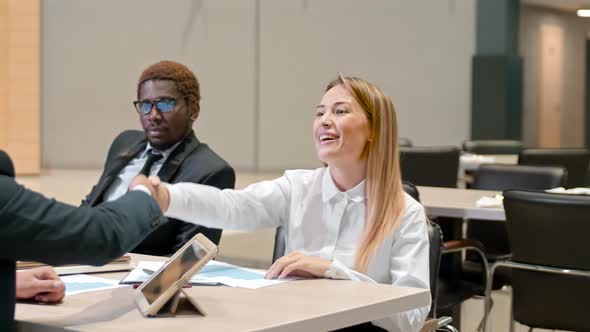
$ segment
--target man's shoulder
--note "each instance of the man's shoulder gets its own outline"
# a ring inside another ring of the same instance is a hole
[[[226,168],[230,167],[229,163],[224,159],[217,153],[206,144],[201,142],[195,149],[190,152],[186,159],[186,160],[190,162],[200,163],[199,167],[205,167],[215,169],[219,169]]]
[[[188,182],[201,183],[207,178],[213,175],[223,176],[229,184],[235,182],[235,172],[228,162],[213,150],[205,143],[199,142],[197,146],[192,147],[191,151],[186,154],[182,159],[181,164],[174,177],[170,179],[172,183],[181,182]]]

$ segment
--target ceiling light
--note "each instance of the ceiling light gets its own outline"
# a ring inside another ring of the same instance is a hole
[[[577,16],[582,17],[590,17],[590,9],[581,9],[577,10]]]

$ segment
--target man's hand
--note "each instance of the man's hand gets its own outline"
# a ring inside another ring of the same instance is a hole
[[[143,175],[139,175],[134,178],[129,187],[129,190],[133,190],[137,185],[142,185],[149,189],[153,198],[154,198],[160,207],[163,212],[166,212],[169,206],[170,200],[168,189],[162,183],[159,177],[155,176],[151,176],[147,178]]]
[[[16,299],[33,299],[42,302],[59,302],[65,297],[65,286],[56,273],[51,267],[47,266],[19,271],[16,274]]]
[[[297,252],[293,252],[275,261],[266,273],[265,278],[270,279],[276,278],[280,279],[289,276],[297,276],[309,278],[312,277],[316,277],[323,278],[326,271],[329,269],[332,262],[329,260],[307,255]]]

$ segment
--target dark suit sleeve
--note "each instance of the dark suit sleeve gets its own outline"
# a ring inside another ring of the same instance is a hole
[[[185,222],[179,220],[179,224],[176,239],[176,243],[174,249],[176,251],[195,235],[200,232],[217,245],[221,239],[222,230],[218,229],[210,228]],[[210,173],[200,184],[208,185],[216,187],[220,189],[233,189],[235,186],[235,178],[236,178],[234,170],[230,166],[226,166],[215,172]]]
[[[51,264],[79,263],[101,265],[128,252],[153,230],[161,224],[167,222],[154,200],[143,192],[133,191],[115,201],[102,204],[94,208],[82,207],[77,208],[45,197],[35,192],[28,190],[14,182],[11,178],[0,176],[0,259],[40,261]]]

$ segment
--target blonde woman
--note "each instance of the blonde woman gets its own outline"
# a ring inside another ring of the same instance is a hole
[[[158,178],[136,178],[133,185],[141,184],[150,188],[167,216],[197,223],[210,227],[245,230],[282,226],[286,228],[286,255],[275,262],[267,272],[266,278],[279,278],[291,275],[355,280],[423,288],[429,288],[429,248],[426,219],[423,207],[403,191],[400,175],[396,117],[392,102],[378,87],[359,78],[340,77],[329,84],[320,103],[315,109],[313,132],[318,158],[328,166],[313,170],[289,170],[280,178],[251,185],[243,190],[220,190],[214,187],[185,183],[160,185]],[[429,310],[428,306],[362,325],[361,330],[419,331]]]

